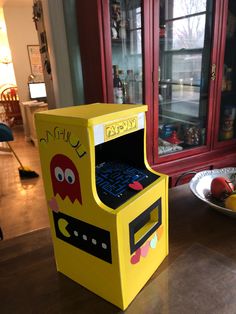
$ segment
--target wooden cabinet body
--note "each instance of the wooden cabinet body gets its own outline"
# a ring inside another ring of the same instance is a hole
[[[204,139],[200,145],[194,145],[186,149],[172,153],[161,155],[158,152],[160,141],[160,127],[161,105],[160,90],[163,86],[160,73],[161,57],[161,38],[168,29],[164,30],[161,25],[161,7],[165,1],[148,0],[138,1],[141,9],[136,11],[141,14],[141,25],[140,36],[142,36],[141,54],[139,57],[142,63],[142,102],[148,106],[147,121],[147,157],[152,168],[170,176],[170,185],[174,185],[181,174],[190,171],[199,171],[207,169],[220,168],[230,166],[236,166],[236,80],[235,76],[236,70],[235,63],[226,65],[231,42],[236,42],[235,22],[236,16],[236,7],[232,0],[206,1],[210,7],[207,12],[205,27],[211,29],[208,33],[208,39],[205,35],[204,44],[208,42],[210,46],[207,56],[207,60],[203,60],[201,80],[207,79],[206,89],[201,91],[200,97],[204,97],[205,105],[205,112],[204,131]],[[112,33],[112,6],[121,3],[131,5],[135,1],[124,1],[93,0],[89,1],[77,1],[78,34],[80,46],[84,86],[85,103],[97,102],[114,103],[114,88],[113,83],[114,71],[114,58],[113,54],[114,42],[122,41],[124,37],[118,38],[116,34]],[[224,117],[229,111],[232,119],[231,133],[227,132],[222,137],[221,132]],[[232,74],[231,85],[228,90],[224,90],[224,76],[228,73]],[[193,49],[188,49],[190,58],[194,56]],[[190,19],[199,14],[190,14]],[[173,0],[167,3],[176,3],[179,1]],[[232,45],[232,54],[236,52]],[[180,49],[178,53],[183,53],[184,49]],[[173,22],[179,19],[178,16]]]

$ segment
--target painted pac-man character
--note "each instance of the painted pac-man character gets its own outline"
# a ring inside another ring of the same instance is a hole
[[[65,219],[61,218],[58,220],[58,227],[60,231],[63,235],[63,236],[68,237],[70,237],[70,233],[68,232],[66,228],[68,224],[68,223]]]
[[[79,174],[76,167],[72,161],[66,156],[62,154],[56,154],[52,159],[50,165],[50,171],[53,190],[54,196],[58,195],[64,200],[67,195],[73,204],[76,199],[82,204],[81,190],[80,185],[80,181]]]

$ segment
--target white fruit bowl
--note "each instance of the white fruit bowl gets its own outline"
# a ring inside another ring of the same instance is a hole
[[[224,207],[224,203],[223,201],[219,201],[213,198],[210,191],[211,181],[216,177],[224,177],[229,181],[231,181],[236,187],[236,168],[230,167],[231,168],[226,168],[210,170],[202,171],[197,173],[191,180],[189,184],[190,188],[194,195],[215,209],[223,213],[224,214],[231,216],[236,217],[236,211],[232,211],[232,210]]]

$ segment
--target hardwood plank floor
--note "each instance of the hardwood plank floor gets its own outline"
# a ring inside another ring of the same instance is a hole
[[[14,139],[11,143],[14,150],[15,150],[23,165],[28,167],[32,170],[36,171],[40,176],[38,178],[21,180],[18,171],[19,164],[12,153],[6,153],[0,152],[0,226],[3,232],[4,239],[8,239],[35,230],[47,227],[49,226],[49,222],[42,178],[38,150],[33,143],[25,141],[23,127],[19,126],[14,128],[13,129]]]

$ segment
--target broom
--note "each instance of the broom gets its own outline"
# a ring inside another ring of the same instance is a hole
[[[20,177],[23,179],[32,178],[38,177],[39,175],[34,171],[26,167],[24,167],[19,158],[9,143],[9,141],[13,141],[14,139],[12,131],[6,124],[2,123],[0,123],[0,142],[6,142],[8,146],[12,152],[19,163],[20,165],[19,169],[18,167]]]
[[[34,178],[39,177],[39,174],[27,167],[23,166],[23,165],[19,158],[13,149],[9,142],[6,142],[8,146],[14,155],[20,165],[19,169],[18,167],[19,174],[21,179]]]

